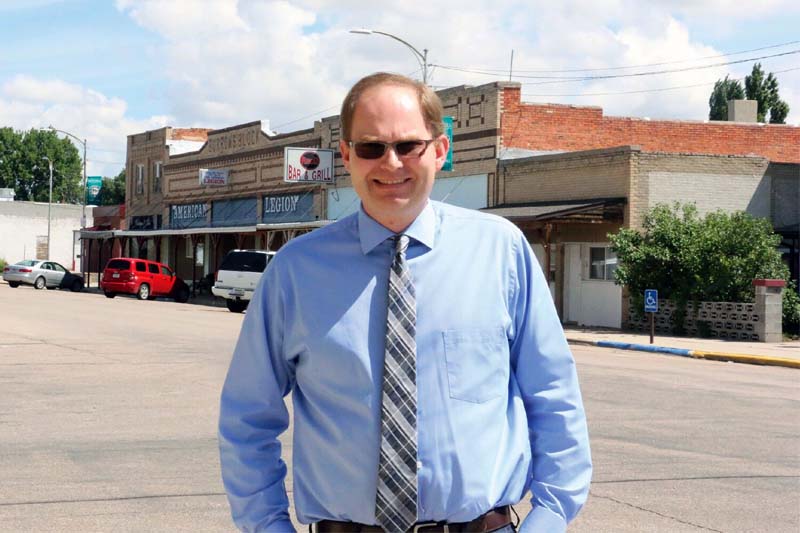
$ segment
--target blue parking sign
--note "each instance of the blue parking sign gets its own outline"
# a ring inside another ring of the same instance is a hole
[[[658,291],[654,289],[645,289],[644,306],[644,311],[654,313],[658,312]]]

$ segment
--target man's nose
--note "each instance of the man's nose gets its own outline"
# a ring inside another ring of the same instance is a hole
[[[391,168],[399,168],[403,166],[403,163],[393,146],[388,146],[385,152],[382,157],[382,165]]]

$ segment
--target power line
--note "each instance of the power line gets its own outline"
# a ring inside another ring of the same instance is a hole
[[[116,153],[126,153],[126,150],[117,150],[105,148],[100,148],[92,147],[90,144],[87,148],[87,151],[107,152]]]
[[[599,68],[577,69],[547,70],[549,69],[534,70],[514,69],[514,72],[529,73],[559,73],[582,72],[592,72],[618,70],[637,68],[660,66],[712,59],[736,55],[797,44],[800,43],[800,41],[791,41],[787,42],[746,50],[696,58],[654,63],[625,66]],[[474,70],[490,72],[495,72],[499,74],[503,74],[508,73],[509,68],[488,68],[474,67]]]
[[[514,76],[515,78],[534,79],[546,79],[550,81],[535,82],[530,85],[536,85],[582,81],[587,81],[607,79],[613,79],[633,77],[639,77],[689,71],[700,70],[743,63],[776,57],[791,55],[800,53],[800,49],[793,50],[781,53],[749,58],[733,61],[716,63],[705,65],[672,69],[667,69],[627,74],[604,75],[598,76],[568,77],[546,76]],[[487,75],[496,77],[496,73],[484,72],[454,67],[446,67],[438,65],[437,66],[450,70],[476,74]]]
[[[523,96],[546,97],[571,97],[594,96],[603,96],[629,94],[647,93],[654,92],[664,92],[666,91],[714,85],[717,81],[689,85],[666,87],[661,88],[624,91],[596,93],[555,94],[541,94],[523,93]],[[775,74],[792,71],[800,70],[800,67],[796,67],[770,72]],[[744,78],[731,79],[731,81],[743,81]]]
[[[333,106],[310,114],[291,121],[287,122],[274,126],[270,126],[271,129],[275,129],[292,124],[314,117],[322,113],[324,113],[334,109],[336,109],[340,106],[336,105],[338,106]]]
[[[91,159],[87,158],[87,162],[97,163],[106,164],[114,164],[125,165],[125,162],[113,161],[106,161]]]

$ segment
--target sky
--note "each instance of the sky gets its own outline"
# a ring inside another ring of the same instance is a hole
[[[791,106],[787,124],[800,124],[800,2],[793,0],[521,0],[439,0],[329,1],[319,0],[0,0],[0,126],[24,130],[51,125],[88,141],[88,175],[115,176],[124,166],[127,135],[165,126],[220,128],[261,120],[279,134],[312,127],[315,119],[335,115],[348,88],[363,75],[384,70],[422,78],[421,62],[410,48],[388,36],[353,34],[348,30],[366,28],[392,34],[428,55],[429,84],[437,88],[481,84],[510,79],[522,83],[523,101],[601,107],[606,115],[685,120],[707,120],[709,98],[715,81],[727,75],[742,80],[756,61],[779,79],[781,97]]]

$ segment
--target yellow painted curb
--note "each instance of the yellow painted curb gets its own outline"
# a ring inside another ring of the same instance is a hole
[[[692,350],[690,354],[694,357],[713,360],[739,362],[743,363],[776,366],[780,366],[800,369],[800,360],[768,356],[739,354],[733,354],[727,353]]]

